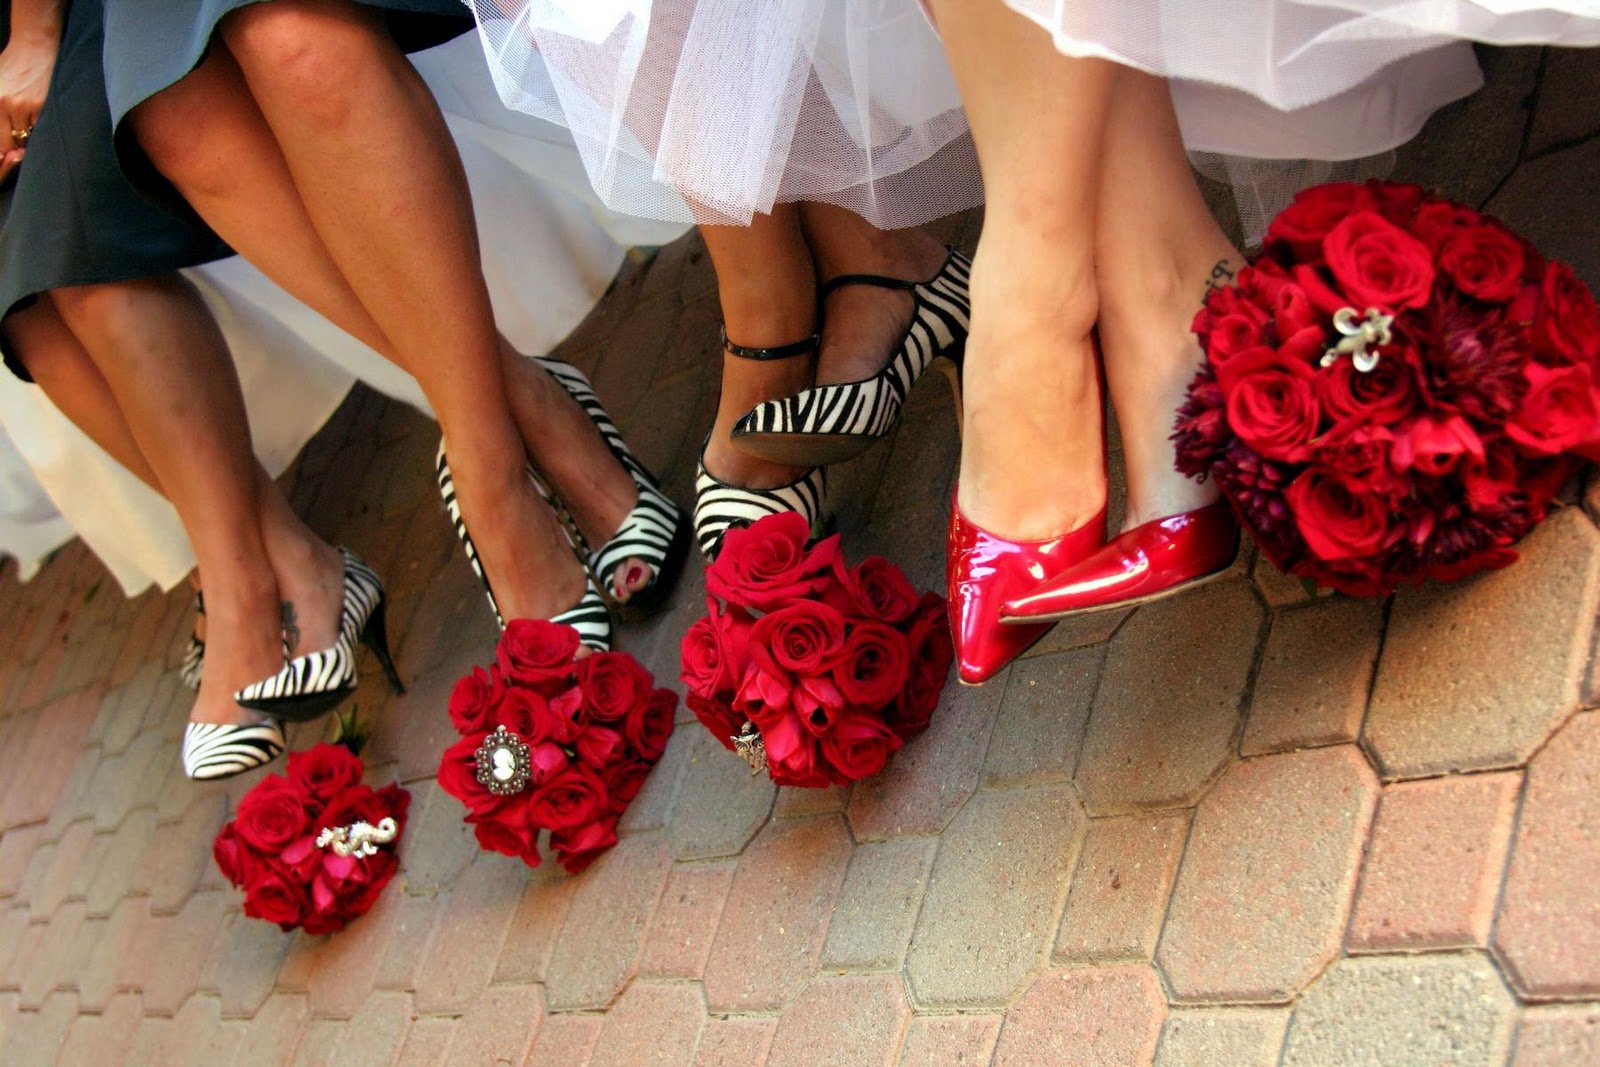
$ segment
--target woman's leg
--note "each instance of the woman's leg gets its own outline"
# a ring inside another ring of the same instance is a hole
[[[280,510],[269,524],[262,515],[273,510],[267,499],[277,493],[253,457],[242,400],[222,338],[197,294],[181,279],[170,277],[58,290],[49,299],[60,319],[99,372],[135,444],[184,524],[208,590],[208,663],[192,719],[203,722],[234,722],[248,718],[231,700],[232,691],[273,673],[283,663],[283,603],[292,605],[301,651],[330,646],[336,637],[340,602],[338,557],[297,522],[286,523]],[[280,581],[274,555],[283,557],[284,579]]]
[[[1202,357],[1189,326],[1209,287],[1229,283],[1245,261],[1209,213],[1189,168],[1166,82],[1127,68],[1119,70],[1112,94],[1105,138],[1095,248],[1097,287],[1100,298],[1100,330],[1108,385],[1118,417],[1128,482],[1125,528],[1197,508],[1217,498],[1215,487],[1178,475],[1170,436],[1175,415]]]
[[[802,231],[798,206],[780,203],[770,215],[757,215],[747,227],[702,225],[700,229],[718,278],[718,294],[727,339],[747,348],[769,348],[792,344],[816,333],[816,268]],[[719,406],[704,457],[706,469],[722,482],[754,488],[772,488],[792,481],[805,471],[754,457],[736,447],[729,434],[737,420],[758,403],[789,395],[815,384],[816,364],[814,356],[803,354],[767,361],[752,360],[723,352]]]
[[[550,476],[592,541],[602,542],[614,532],[637,498],[632,483],[576,404],[488,327],[497,364],[484,359],[482,328],[455,330],[451,324],[488,316],[463,176],[436,107],[408,64],[364,14],[340,20],[338,6],[277,1],[229,21],[234,28],[256,13],[288,15],[287,23],[226,36],[254,59],[255,82],[249,83],[229,47],[215,47],[196,72],[135,110],[131,120],[145,150],[202,216],[234,247],[293,294],[418,378],[445,427],[464,508],[470,516],[482,514],[472,497],[500,498],[514,505],[507,519],[543,509],[520,479],[521,455],[508,467],[518,473],[490,480],[487,494],[462,490],[463,470],[478,467],[472,448],[482,445],[492,456],[509,450],[507,402],[524,450],[548,462]],[[381,135],[337,159],[304,161],[308,139],[294,126],[294,92],[308,92],[320,69],[361,69],[390,90],[385,96],[394,110],[351,119],[333,103],[368,106],[372,100],[345,100],[350,86],[323,86],[322,107],[306,113],[337,141],[344,121],[371,121]],[[410,200],[411,214],[347,216],[338,200],[359,191],[336,180],[301,189],[289,155],[319,174],[338,165],[381,175],[385,203]],[[500,567],[486,540],[502,526],[514,536],[520,527],[473,517],[471,527],[499,588],[526,586],[528,571]],[[364,242],[364,228],[374,226],[391,237],[397,228],[403,252],[390,252],[389,270],[375,270],[364,297],[354,287],[375,256]],[[397,177],[392,156],[354,163],[392,134],[404,145],[427,144],[424,163]],[[327,15],[340,33],[310,32],[311,40],[343,57],[319,69],[285,39]],[[430,228],[407,229],[412,214],[431,216],[430,199],[444,189],[447,207]],[[356,249],[357,277],[350,276],[324,236],[332,227],[332,244]],[[272,126],[254,95],[258,85],[279,102],[280,126]],[[556,565],[569,574],[564,543],[552,539]],[[395,275],[409,276],[411,300],[398,299]],[[295,149],[279,146],[285,109]],[[434,325],[431,340],[415,332],[418,317]],[[454,289],[429,290],[441,273]],[[533,524],[554,536],[553,517]],[[464,447],[451,426],[467,424]],[[506,609],[517,615],[525,613],[510,596]],[[321,205],[322,225],[313,220],[313,203]]]
[[[828,204],[808,202],[799,205],[805,238],[815,260],[819,282],[854,273],[874,274],[906,280],[925,280],[938,272],[946,256],[945,249],[920,229],[880,230],[853,212]],[[844,286],[829,294],[824,305],[816,381],[818,385],[860,381],[880,372],[887,364],[912,317],[914,302],[911,293],[867,286]]]
[[[1047,34],[993,0],[934,0],[939,26],[968,114],[985,182],[988,207],[971,274],[972,318],[965,360],[960,507],[974,524],[1006,539],[1029,540],[1053,537],[1085,525],[1104,505],[1101,416],[1092,333],[1099,310],[1093,257],[1096,207],[1108,95],[1116,68],[1101,61],[1066,58],[1055,51]]]

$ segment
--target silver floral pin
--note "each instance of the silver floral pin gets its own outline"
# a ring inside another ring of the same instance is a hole
[[[1319,362],[1322,367],[1329,367],[1342,356],[1349,355],[1356,370],[1363,373],[1371,372],[1379,363],[1379,354],[1374,348],[1391,343],[1394,316],[1382,314],[1377,308],[1368,307],[1362,319],[1354,306],[1340,308],[1333,316],[1333,324],[1343,338],[1326,351]]]

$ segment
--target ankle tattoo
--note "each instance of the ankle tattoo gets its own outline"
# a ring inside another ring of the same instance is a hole
[[[1202,297],[1202,302],[1209,297],[1210,293],[1227,287],[1235,281],[1237,270],[1233,268],[1231,257],[1223,257],[1211,268],[1210,276],[1205,283],[1205,291]]]
[[[292,601],[286,601],[281,602],[280,609],[281,627],[285,646],[291,653],[298,649],[300,635],[296,612]]]

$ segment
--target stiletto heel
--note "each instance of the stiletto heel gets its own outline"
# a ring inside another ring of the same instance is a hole
[[[343,561],[343,593],[338,637],[331,647],[293,658],[276,674],[235,692],[234,699],[240,706],[266,712],[285,721],[304,721],[325,714],[357,689],[358,679],[355,663],[356,645],[384,601],[384,589],[377,575],[361,558],[342,546],[339,550]]]
[[[407,691],[390,653],[386,631],[386,603],[381,598],[361,631],[359,637],[361,643],[371,650],[379,662],[390,684],[392,691],[397,695],[402,695]]]
[[[660,608],[681,573],[691,541],[690,523],[682,510],[660,490],[657,480],[633,455],[584,374],[575,367],[552,357],[533,357],[574,400],[596,428],[609,450],[634,482],[639,500],[607,541],[585,556],[597,589],[608,604],[624,621],[638,621]],[[617,567],[632,557],[649,564],[653,573],[650,581],[620,602],[612,595],[608,582]]]
[[[885,367],[877,375],[852,382],[818,386],[781,399],[763,402],[744,415],[732,430],[733,440],[746,452],[770,461],[796,466],[829,464],[853,458],[890,433],[914,384],[931,365],[955,363],[966,341],[970,316],[970,259],[951,248],[939,272],[930,280],[917,282],[866,274],[851,274],[833,278],[820,288],[819,301],[843,286],[866,285],[912,293],[914,316]]]
[[[551,617],[549,621],[571,626],[578,631],[582,643],[602,652],[611,648],[611,619],[606,603],[595,588],[581,540],[568,516],[561,524],[578,561],[585,569],[588,584],[584,593],[573,607]],[[483,588],[499,629],[504,631],[505,623],[459,506],[453,487],[453,476],[447,460],[445,442],[441,440],[436,456],[437,482],[445,508],[475,574]],[[549,500],[552,494],[530,466],[527,473],[538,491]],[[565,509],[556,507],[558,519]]]

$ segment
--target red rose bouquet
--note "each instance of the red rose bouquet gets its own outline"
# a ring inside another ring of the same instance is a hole
[[[1600,458],[1600,319],[1593,296],[1566,265],[1545,261],[1531,245],[1496,220],[1409,184],[1329,184],[1305,191],[1270,225],[1261,258],[1239,272],[1236,288],[1213,289],[1193,325],[1207,356],[1179,412],[1174,438],[1181,472],[1214,478],[1271,560],[1281,569],[1353,595],[1387,594],[1403,582],[1459,577],[1516,559],[1512,545],[1544,517],[1552,498],[1583,458]]]
[[[621,652],[596,652],[578,660],[579,634],[569,626],[534,620],[512,620],[497,644],[496,661],[486,670],[476,668],[457,682],[449,704],[450,720],[463,738],[445,751],[438,775],[439,786],[466,806],[480,847],[523,859],[530,867],[540,864],[539,831],[549,830],[549,845],[568,872],[579,872],[617,841],[617,822],[664,750],[674,724],[677,695],[654,686],[654,679],[633,657]]]
[[[787,513],[762,518],[748,528],[729,530],[717,560],[707,569],[708,613],[691,626],[682,641],[682,674],[688,706],[725,747],[737,751],[779,785],[816,786],[843,784],[876,773],[904,742],[927,727],[954,656],[942,596],[919,595],[899,569],[878,556],[848,568],[835,535],[808,548],[809,529],[802,516]]]
[[[395,847],[405,825],[410,794],[396,783],[375,790],[362,782],[363,761],[344,745],[321,743],[312,748],[288,755],[287,776],[270,774],[241,798],[233,820],[223,826],[212,844],[215,861],[228,882],[245,891],[244,914],[279,924],[286,931],[299,927],[311,934],[336,933],[368,910],[399,867]]]

